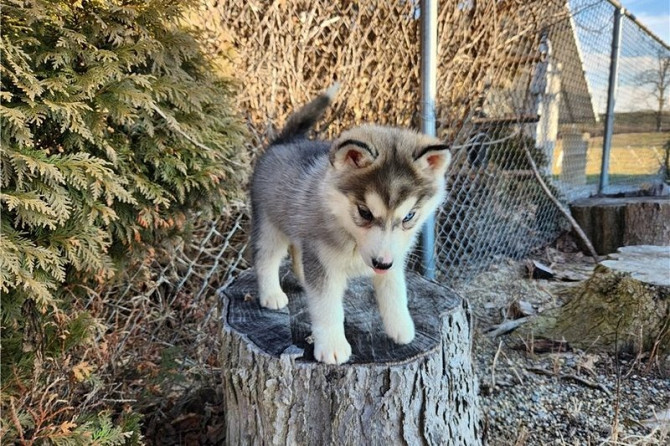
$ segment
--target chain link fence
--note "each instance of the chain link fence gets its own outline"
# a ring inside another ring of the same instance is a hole
[[[670,48],[624,12],[621,16],[621,29],[617,67],[612,64],[612,48],[615,36],[615,13],[620,7],[607,1],[571,0],[564,5],[569,14],[561,15],[559,7],[539,31],[538,40],[519,38],[516,43],[517,64],[510,74],[506,88],[494,88],[481,97],[482,107],[461,130],[463,140],[467,141],[458,154],[451,180],[449,200],[440,213],[438,224],[437,263],[446,278],[467,279],[502,257],[522,258],[535,248],[546,245],[565,227],[558,212],[541,189],[524,155],[524,147],[531,151],[553,193],[565,202],[599,193],[616,193],[646,190],[662,182],[667,172],[667,145],[670,138],[670,113],[665,111],[670,85]],[[601,189],[609,82],[611,70],[616,70],[615,102],[608,169]],[[501,135],[513,135],[504,142],[500,142]]]
[[[437,215],[436,250],[438,278],[448,282],[468,280],[501,258],[522,258],[553,241],[568,226],[539,183],[540,178],[563,203],[598,192],[601,169],[616,5],[604,0],[509,2],[466,2],[449,0],[438,3],[438,79],[437,134],[454,145],[454,160],[449,177],[449,198]],[[332,138],[345,127],[366,122],[419,128],[420,2],[220,2],[208,0],[192,20],[201,28],[212,53],[226,54],[240,83],[240,102],[251,136],[247,149],[257,154],[274,135],[289,113],[337,79],[343,86],[318,135]],[[652,74],[670,54],[667,46],[624,13],[622,21],[618,84],[608,190],[640,189],[663,179],[664,143],[669,138],[670,116],[658,107]],[[219,269],[217,283],[225,283],[240,269],[250,266],[245,250],[248,210],[241,205],[234,227],[217,229],[236,232],[215,260]],[[418,254],[409,263],[419,266]],[[535,173],[529,159],[540,167]]]
[[[622,18],[621,41],[618,69],[618,79],[613,128],[614,136],[612,142],[609,169],[609,184],[614,188],[623,187],[637,189],[643,188],[655,183],[667,176],[667,156],[664,152],[670,149],[664,146],[670,139],[670,113],[665,111],[670,98],[670,47],[657,39],[638,24],[631,16],[624,14]]]
[[[570,24],[578,50],[579,62],[582,66],[588,90],[581,92],[584,99],[575,110],[579,113],[571,120],[561,118],[556,151],[552,159],[552,174],[557,185],[569,199],[584,197],[598,192],[608,194],[639,191],[660,183],[667,176],[666,145],[670,137],[670,112],[666,111],[670,90],[670,47],[651,33],[618,5],[607,1],[571,0],[569,4],[572,12]],[[612,137],[609,147],[608,172],[602,172],[606,128],[609,81],[613,69],[615,74]],[[570,89],[576,84],[573,78],[562,78],[566,87],[562,94],[560,108],[571,108]],[[559,51],[573,44],[563,39],[556,39],[555,44]],[[620,27],[617,33],[616,11],[620,11]],[[618,56],[616,66],[612,62],[612,55]],[[560,62],[565,63],[566,57],[559,57]],[[616,42],[619,49],[612,50]]]

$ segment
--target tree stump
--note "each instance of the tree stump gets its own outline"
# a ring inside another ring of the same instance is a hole
[[[309,338],[311,334],[304,293],[293,275],[284,267],[282,271],[282,287],[289,297],[289,308],[281,311],[263,309],[258,302],[254,270],[247,271],[222,292],[222,352],[224,405],[227,444],[339,445],[344,444],[437,444],[470,445],[481,444],[481,428],[477,396],[478,388],[471,361],[471,319],[463,301],[452,291],[411,273],[407,276],[409,308],[416,325],[416,339],[408,345],[396,345],[385,335],[369,279],[351,280],[345,298],[345,332],[353,351],[350,362],[339,366],[315,362]]]
[[[569,301],[561,307],[545,312],[519,328],[516,333],[526,339],[541,338],[567,341],[571,346],[583,349],[606,351],[612,353],[616,351],[651,352],[664,358],[670,355],[670,247],[642,245],[624,247],[597,266],[592,276],[573,290]]]
[[[598,254],[604,255],[615,252],[618,247],[633,245],[670,245],[670,196],[659,197],[593,197],[577,201],[571,204],[571,213],[592,243]]]

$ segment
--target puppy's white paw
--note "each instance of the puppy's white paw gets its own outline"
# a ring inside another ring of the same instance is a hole
[[[315,338],[314,355],[316,360],[328,364],[341,364],[349,360],[352,352],[351,347],[343,333],[341,334],[329,334],[323,337],[324,339]]]
[[[277,292],[266,294],[268,295],[261,296],[260,301],[261,306],[270,309],[274,310],[278,310],[283,308],[287,306],[288,302],[288,298],[286,294],[282,291],[277,291]]]
[[[385,331],[390,338],[397,344],[408,344],[415,338],[415,327],[412,319],[408,311],[405,309],[390,315],[386,315],[383,319],[384,321]]]

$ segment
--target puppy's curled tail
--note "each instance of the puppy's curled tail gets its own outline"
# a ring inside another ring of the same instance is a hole
[[[324,92],[318,96],[289,116],[283,128],[279,134],[272,142],[272,144],[281,144],[296,138],[303,137],[318,121],[332,102],[339,88],[339,83],[335,83]]]

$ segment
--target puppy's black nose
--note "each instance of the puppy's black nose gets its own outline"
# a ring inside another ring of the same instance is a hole
[[[393,264],[392,262],[387,263],[383,263],[380,259],[376,258],[372,258],[372,264],[374,268],[382,270],[387,270],[391,268]]]

